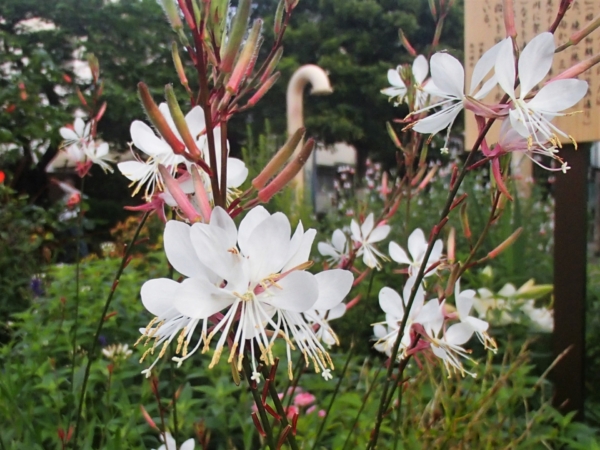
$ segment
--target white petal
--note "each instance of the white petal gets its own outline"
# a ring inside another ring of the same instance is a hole
[[[228,158],[227,163],[227,188],[236,188],[243,184],[247,177],[249,172],[243,161],[239,159],[235,158]]]
[[[471,76],[470,94],[472,94],[477,87],[483,80],[486,76],[494,67],[497,57],[499,51],[502,45],[502,42],[499,42],[484,53],[476,64],[473,71],[472,78]]]
[[[413,128],[416,132],[424,134],[434,134],[451,126],[454,121],[463,108],[463,103],[459,102],[437,112],[424,118],[419,120]]]
[[[586,93],[588,89],[588,85],[586,81],[574,79],[567,79],[563,80],[558,80],[548,84],[541,88],[534,98],[527,104],[529,108],[544,114],[551,114],[555,112],[559,112],[567,109],[575,105]]]
[[[186,440],[179,448],[179,450],[194,450],[195,446],[195,442],[193,438]]]
[[[234,222],[224,209],[218,206],[214,208],[211,214],[210,223],[211,228],[216,227],[222,229],[224,232],[222,240],[223,246],[227,249],[234,248],[238,239],[236,226]]]
[[[161,153],[168,153],[172,151],[168,144],[157,137],[151,128],[143,122],[136,120],[130,125],[130,132],[133,143],[138,149],[150,156],[155,156]]]
[[[417,85],[421,85],[426,78],[428,74],[429,70],[429,66],[426,58],[422,55],[418,55],[414,61],[412,66],[412,70],[413,76]]]
[[[176,293],[180,286],[180,284],[173,280],[165,278],[147,280],[142,286],[141,291],[141,297],[143,305],[148,311],[156,316],[161,316],[173,308],[173,304],[176,297]]]
[[[318,297],[317,301],[314,305],[314,309],[321,309],[328,310],[333,308],[340,304],[350,291],[354,278],[350,271],[338,269],[333,269],[318,273],[314,276],[318,283]]]
[[[412,262],[404,250],[398,244],[394,242],[390,242],[389,247],[389,253],[391,258],[395,261],[401,264],[411,264]]]
[[[351,233],[351,239],[357,242],[362,242],[363,238],[361,234],[361,230],[357,222],[353,219],[352,220],[350,225]]]
[[[411,234],[408,239],[408,251],[415,261],[420,261],[423,257],[428,245],[427,241],[425,238],[424,232],[419,228],[416,228]]]
[[[483,320],[473,317],[468,317],[464,322],[468,324],[470,326],[476,331],[480,333],[486,332],[489,327],[489,323]]]
[[[322,256],[326,256],[334,258],[338,259],[339,255],[335,248],[329,244],[325,242],[319,242],[317,247],[319,252]]]
[[[404,88],[390,87],[389,88],[385,88],[380,91],[383,94],[390,97],[402,97],[406,94],[406,89]]]
[[[75,119],[74,126],[74,130],[76,134],[80,137],[84,137],[85,133],[85,127],[86,129],[85,122],[79,117]]]
[[[458,99],[464,98],[464,69],[461,63],[454,57],[446,53],[436,53],[431,58],[431,72],[434,83],[439,89],[447,94],[454,96]]]
[[[421,309],[423,305],[425,296],[424,291],[422,284],[420,284],[415,294],[414,300],[409,313],[409,317],[414,317],[418,314]],[[403,290],[404,300],[405,303],[408,304],[412,290],[416,281],[416,276],[411,276],[406,282]]]
[[[61,127],[59,131],[63,139],[69,141],[75,141],[79,140],[79,137],[75,131],[67,127]]]
[[[376,338],[382,338],[386,336],[388,334],[386,329],[383,325],[379,324],[375,324],[373,327],[373,333]]]
[[[521,84],[521,98],[523,98],[543,79],[551,68],[555,49],[554,37],[552,33],[548,32],[544,32],[533,38],[527,45],[519,57],[518,68],[519,76]]]
[[[463,323],[458,323],[453,325],[448,328],[445,334],[445,339],[448,343],[456,345],[461,345],[465,343],[470,339],[473,334],[473,328],[469,324]]]
[[[495,66],[495,72],[498,83],[501,87],[511,98],[515,97],[514,87],[515,81],[515,66],[512,39],[510,38],[505,38],[500,44]]]
[[[177,291],[174,305],[181,314],[196,319],[207,318],[231,305],[235,299],[232,294],[224,290],[218,288],[208,281],[201,278],[188,278],[181,283]]]
[[[167,258],[175,270],[188,277],[206,277],[206,267],[201,263],[193,246],[190,237],[191,227],[183,222],[172,220],[167,222],[164,232],[164,247]]]
[[[386,238],[390,232],[391,228],[389,225],[381,225],[372,230],[366,242],[370,244],[378,242]]]
[[[373,229],[374,225],[374,214],[370,213],[367,217],[363,223],[360,228],[363,239],[366,239],[369,235]]]
[[[422,325],[428,334],[431,333],[429,337],[436,337],[442,327],[444,320],[442,309],[437,299],[433,299],[424,304],[424,305],[414,319],[414,322]]]
[[[393,69],[389,69],[387,73],[387,76],[389,84],[394,87],[400,89],[398,90],[406,92],[406,87],[400,76],[398,72],[398,70]]]
[[[279,288],[275,286],[268,289],[265,293],[261,294],[260,299],[278,309],[283,310],[297,312],[303,312],[312,309],[319,296],[318,282],[314,275],[303,271],[294,271],[277,282]]]
[[[270,217],[269,212],[264,207],[259,205],[249,211],[242,220],[239,226],[238,233],[238,244],[243,254],[247,254],[247,250],[246,246],[249,241],[249,238],[252,232],[262,222]]]
[[[245,246],[246,250],[244,253],[251,265],[251,279],[256,280],[260,280],[265,278],[274,273],[278,273],[283,267],[287,260],[289,253],[289,249],[291,228],[287,217],[281,213],[275,213],[264,221],[257,227],[252,232]]]
[[[470,291],[466,291],[462,293],[455,298],[455,302],[458,313],[461,320],[463,320],[468,317],[474,302],[473,298],[475,294],[471,289]],[[467,295],[468,292],[472,295]]]
[[[394,319],[394,321],[402,320],[404,316],[404,312],[403,301],[399,294],[394,290],[388,287],[383,287],[379,293],[379,304],[382,310],[387,314],[391,315]]]
[[[189,131],[196,141],[198,141],[200,137],[206,129],[204,112],[200,106],[196,106],[186,114],[185,119],[188,126]]]
[[[336,229],[333,233],[332,238],[332,242],[333,246],[338,252],[342,254],[345,253],[347,245],[347,238],[345,234],[339,229]]]
[[[133,181],[138,181],[142,179],[150,172],[152,172],[152,167],[148,165],[141,162],[135,161],[128,161],[124,162],[118,163],[117,167],[124,176],[129,179]]]
[[[285,272],[294,268],[308,261],[310,254],[313,242],[316,235],[316,229],[310,229],[303,233],[302,233],[299,244],[293,253],[290,258],[282,269],[282,272]]]

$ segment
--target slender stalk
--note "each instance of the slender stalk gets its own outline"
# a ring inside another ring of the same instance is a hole
[[[227,207],[227,161],[228,157],[227,138],[227,121],[225,120],[221,122],[221,140],[220,144],[221,148],[221,158],[220,167],[221,171],[220,176],[220,185],[221,203],[223,207]],[[217,171],[216,166],[213,170]]]
[[[458,191],[467,173],[470,163],[492,125],[496,119],[489,119],[484,127],[481,131],[459,174],[455,183],[449,194],[445,205],[440,216],[439,225],[447,216]],[[381,399],[380,406],[370,442],[366,448],[375,450],[378,439],[380,429],[385,411],[385,405],[390,402],[388,395],[390,385],[393,380],[393,373],[395,365],[391,363],[388,368],[386,379],[383,385],[383,391]],[[406,307],[404,316],[390,357],[390,361],[395,361],[397,357],[402,337],[406,328],[408,316],[414,302],[417,290],[423,279],[426,267],[423,263],[420,267]],[[439,235],[442,227],[436,226],[431,235],[428,247],[422,261],[428,261],[436,239]],[[502,99],[502,103],[506,102],[507,98]],[[401,377],[402,373],[401,371],[398,376]]]
[[[366,405],[368,399],[373,390],[376,385],[377,380],[383,367],[384,366],[380,365],[376,372],[375,376],[370,386],[367,391],[362,400],[361,406],[360,406],[352,426],[349,431],[346,439],[342,448],[342,450],[346,450],[347,446],[354,431],[355,430],[360,417]]]
[[[271,450],[277,450],[271,425],[262,401],[261,396],[251,379],[252,375],[252,370],[250,366],[249,359],[250,355],[246,354],[242,360],[243,369],[245,374],[245,377],[249,384],[249,386],[260,416],[262,426],[266,435],[266,440],[268,445]]]
[[[77,216],[77,221],[75,245],[76,245],[75,255],[76,265],[75,288],[76,289],[75,296],[75,306],[74,323],[72,331],[73,335],[72,340],[72,353],[71,378],[74,388],[74,378],[76,362],[77,344],[77,337],[79,317],[80,289],[80,274],[81,268],[80,262],[81,256],[80,252],[82,228],[83,206],[83,196],[85,180],[85,176],[81,178],[81,186],[80,191],[81,195],[79,203],[79,208]]]
[[[313,445],[312,450],[316,449],[328,418],[330,415],[333,405],[341,386],[341,384],[347,371],[349,365],[354,352],[355,345],[352,341],[345,364],[339,377],[335,388],[328,406],[326,410],[326,414],[321,422]]]
[[[285,429],[289,424],[290,426],[285,409],[279,396],[275,385],[274,380],[270,380],[268,390],[269,390],[269,394],[274,403],[276,411],[281,417],[282,429]],[[295,439],[294,433],[288,433],[286,439],[292,450],[299,450],[298,444]],[[264,366],[262,369],[263,376],[266,381],[270,374],[268,368]]]
[[[80,427],[83,405],[92,363],[94,359],[99,337],[104,323],[104,319],[106,315],[113,298],[121,276],[129,260],[134,244],[138,237],[150,213],[146,212],[143,216],[129,244],[123,257],[119,268],[115,275],[111,289],[106,301],[103,311],[98,322],[97,328],[93,339],[91,348],[88,354],[88,360],[85,371],[78,405],[76,421],[73,439],[73,448],[76,450],[78,447],[78,438]]]

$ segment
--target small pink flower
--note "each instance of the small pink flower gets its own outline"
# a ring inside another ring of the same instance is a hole
[[[318,416],[322,418],[326,416],[326,411],[322,409],[320,411],[319,409]]]
[[[299,407],[305,407],[310,405],[314,403],[317,397],[307,392],[305,393],[300,393],[296,395],[293,401],[294,405],[298,406]]]
[[[288,419],[292,419],[295,415],[299,413],[299,409],[295,406],[294,405],[290,405],[287,409],[286,407],[286,416]]]

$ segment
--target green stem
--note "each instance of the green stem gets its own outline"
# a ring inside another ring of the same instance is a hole
[[[385,411],[385,405],[390,403],[391,399],[387,398],[390,385],[394,378],[393,373],[395,365],[391,362],[396,361],[400,345],[407,323],[410,311],[414,302],[417,290],[423,280],[426,267],[423,263],[420,267],[406,307],[404,316],[399,329],[397,337],[392,350],[386,378],[383,385],[383,391],[377,416],[371,439],[366,449],[375,449],[378,441],[380,429]],[[447,198],[447,200],[439,219],[438,226],[447,217],[453,202],[469,168],[470,163],[495,120],[496,119],[489,119],[484,127],[481,131],[471,151],[470,151],[458,177]],[[426,251],[422,261],[428,261],[432,251],[436,239],[439,235],[442,227],[436,226],[433,231]],[[500,103],[505,103],[509,97],[505,96]],[[402,372],[397,376],[402,377]]]
[[[371,393],[376,385],[377,380],[383,367],[384,366],[380,365],[371,384],[363,398],[361,405],[358,411],[352,426],[349,431],[346,439],[342,448],[342,450],[346,450],[347,446],[354,431],[356,427],[360,417],[366,405],[368,399]]]
[[[76,264],[76,270],[75,287],[76,291],[75,296],[75,306],[74,323],[72,331],[73,335],[72,340],[72,353],[71,376],[73,387],[75,387],[74,378],[76,362],[77,342],[77,337],[79,317],[80,287],[80,251],[82,228],[83,206],[83,197],[85,177],[81,178],[81,183],[79,207],[77,218],[76,238],[75,241],[76,248],[75,252]]]
[[[78,447],[78,438],[80,427],[83,405],[92,363],[94,359],[99,338],[107,312],[113,298],[121,276],[126,266],[132,251],[134,244],[138,237],[150,213],[146,212],[143,216],[131,240],[121,261],[120,267],[115,275],[111,289],[106,301],[95,332],[91,348],[88,354],[88,360],[85,371],[78,405],[76,421],[73,439],[73,449],[76,450]]]
[[[273,431],[270,424],[268,417],[261,399],[261,395],[258,391],[254,384],[254,387],[251,379],[252,375],[252,370],[248,359],[250,355],[246,354],[242,360],[243,369],[245,374],[245,377],[248,382],[249,386],[260,416],[262,426],[266,435],[266,440],[268,445],[271,450],[277,450],[273,435]]]
[[[269,394],[274,403],[276,411],[281,417],[282,429],[285,429],[289,424],[290,426],[285,409],[279,396],[275,384],[274,380],[270,380],[269,385]],[[287,441],[290,446],[293,450],[299,450],[298,446],[295,439],[294,433],[291,432],[287,434]],[[266,381],[270,374],[269,370],[266,366],[262,368],[263,376]]]
[[[322,433],[324,430],[326,422],[329,417],[335,400],[339,391],[350,362],[353,355],[355,346],[353,341],[349,350],[347,359],[338,379],[337,383],[328,406],[326,410],[326,414],[321,423],[319,429],[315,438],[315,441],[312,447],[312,450],[316,449]]]

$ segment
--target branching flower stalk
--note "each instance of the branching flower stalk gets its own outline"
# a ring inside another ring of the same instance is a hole
[[[145,212],[138,225],[130,242],[127,246],[125,253],[122,258],[121,263],[114,277],[111,289],[107,298],[94,335],[90,349],[88,353],[88,360],[85,370],[78,404],[73,441],[73,446],[74,450],[79,449],[78,437],[81,423],[83,407],[92,363],[96,357],[96,352],[101,332],[105,321],[105,317],[107,313],[119,283],[122,273],[130,261],[133,248],[146,221],[150,212]]]

